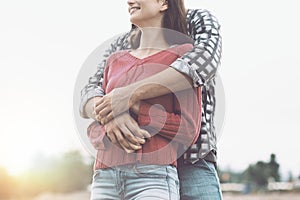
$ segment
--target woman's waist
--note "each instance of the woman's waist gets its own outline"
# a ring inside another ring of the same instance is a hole
[[[141,149],[132,153],[127,153],[122,149],[111,143],[110,145],[106,145],[105,150],[98,150],[97,155],[97,159],[95,164],[96,168],[103,168],[115,166],[126,165],[124,164],[134,163],[153,164],[166,165],[170,164],[172,165],[176,165],[177,156],[178,144],[174,142],[163,142],[155,139],[155,137],[143,145]]]

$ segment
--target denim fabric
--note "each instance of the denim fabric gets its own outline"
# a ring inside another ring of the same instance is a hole
[[[91,200],[179,200],[179,184],[177,172],[176,168],[172,166],[168,165],[153,165],[134,164],[130,165],[119,166],[105,169],[100,169],[95,171],[93,178]]]
[[[178,171],[180,183],[180,199],[183,200],[222,200],[222,196],[219,179],[216,172],[214,164],[203,159],[201,159],[194,164],[185,164],[179,163],[178,167]]]

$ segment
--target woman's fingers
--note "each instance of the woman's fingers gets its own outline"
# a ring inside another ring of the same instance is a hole
[[[133,144],[138,145],[144,144],[145,142],[144,138],[143,140],[143,135],[141,134],[139,134],[139,127],[136,127],[138,128],[128,125],[128,127],[124,127],[124,129],[122,129],[122,132],[126,139]],[[136,134],[138,133],[139,135]]]
[[[129,153],[130,152],[141,149],[143,144],[146,142],[146,138],[150,138],[151,136],[146,130],[140,129],[140,128],[137,123],[128,113],[124,113],[106,124],[105,127],[107,132],[107,136],[108,136],[112,143],[120,145],[125,151]]]
[[[151,137],[151,136],[146,130],[140,129],[140,128],[137,123],[133,120],[133,122],[126,124],[127,127],[130,132],[138,139],[140,144],[144,144],[145,142],[145,138]]]
[[[143,129],[140,129],[140,132],[143,136],[143,138],[148,139],[150,139],[152,137],[150,133],[147,131]]]
[[[123,149],[127,152],[127,150],[134,150],[132,151],[138,150],[142,147],[141,146],[137,141],[137,143],[133,143],[129,140],[123,134],[122,129],[116,129],[112,132],[108,133],[107,134],[109,138],[113,138],[112,143],[116,144],[120,144]]]

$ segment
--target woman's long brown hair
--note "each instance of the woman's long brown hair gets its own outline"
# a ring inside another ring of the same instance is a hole
[[[193,43],[191,39],[187,36],[187,31],[186,12],[183,0],[166,0],[167,5],[168,3],[168,8],[165,12],[164,14],[162,27],[164,28],[164,38],[169,45],[180,44],[189,43]],[[130,43],[132,48],[134,49],[138,48],[140,43],[141,31],[134,25],[132,25],[132,33],[130,39]]]
[[[167,5],[168,3],[168,8],[165,12],[163,20],[163,28],[165,28],[180,32],[184,34],[187,34],[186,14],[186,12],[185,7],[183,1],[184,0],[166,0]]]

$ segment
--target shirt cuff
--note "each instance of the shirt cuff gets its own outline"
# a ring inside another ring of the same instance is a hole
[[[163,109],[159,108],[159,105],[157,108],[157,105],[150,104],[146,102],[141,101],[140,104],[138,119],[138,124],[141,126],[149,126],[149,125],[156,130],[160,130],[164,127],[166,118],[167,118],[167,112]]]
[[[149,111],[151,107],[151,104],[148,104],[142,101],[140,101],[140,104],[138,118],[138,124],[141,126],[145,126],[149,124],[150,124],[151,120],[151,118],[149,114]]]
[[[84,108],[87,103],[91,98],[99,96],[99,97],[103,97],[105,95],[103,90],[101,89],[92,89],[94,90],[87,91],[81,98],[80,108],[79,109],[81,117],[85,118],[89,118],[86,113]]]

